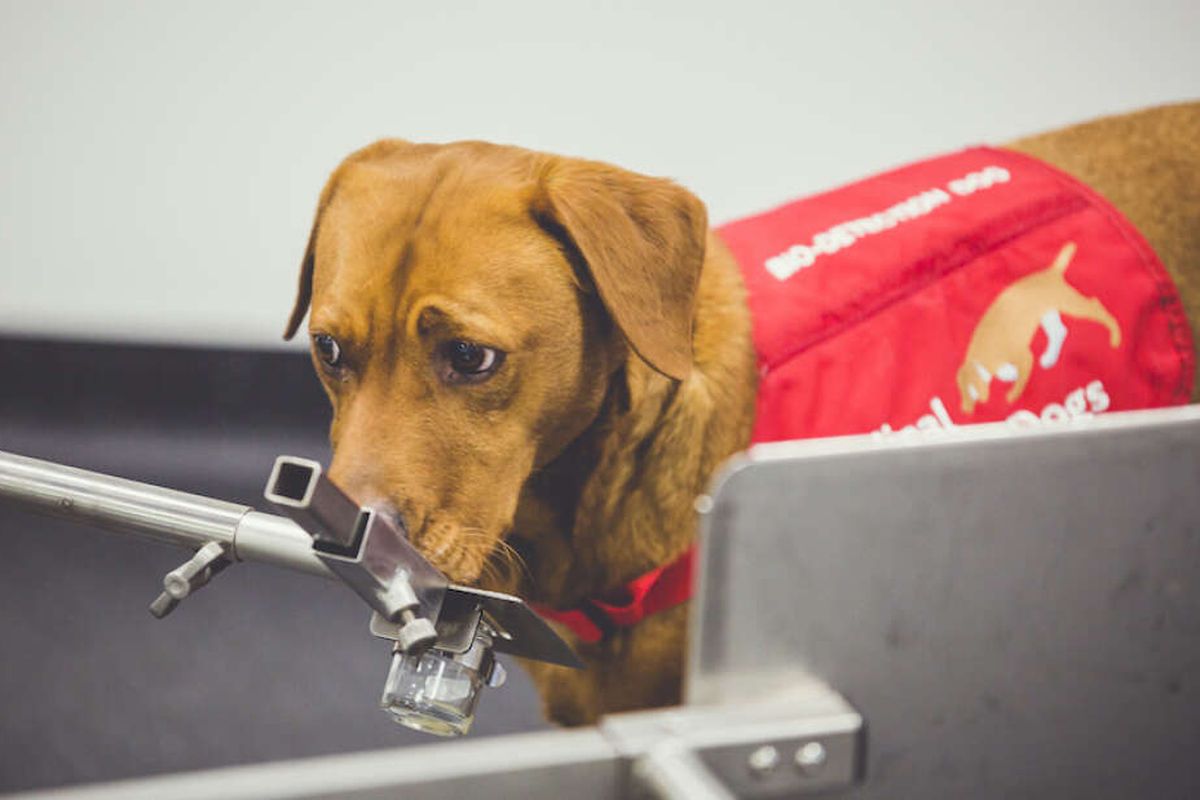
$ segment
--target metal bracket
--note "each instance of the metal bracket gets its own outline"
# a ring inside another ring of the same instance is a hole
[[[264,492],[265,498],[288,514],[312,536],[313,551],[333,573],[385,619],[399,624],[396,640],[403,652],[417,652],[432,644],[437,637],[433,621],[438,617],[447,586],[446,578],[420,555],[397,526],[387,516],[359,506],[329,480],[318,461],[281,455],[276,461]]]
[[[568,644],[559,637],[544,619],[539,616],[519,597],[498,592],[451,584],[447,588],[436,624],[438,648],[452,652],[464,652],[474,639],[476,628],[482,618],[495,634],[493,648],[498,652],[578,669],[586,667]],[[377,637],[393,640],[399,640],[400,626],[387,620],[377,612],[371,617],[370,632]]]
[[[374,610],[370,630],[377,636],[397,641],[403,653],[434,646],[451,653],[462,653],[471,647],[481,618],[495,634],[493,648],[497,651],[576,668],[584,666],[566,642],[519,598],[507,594],[454,585],[420,554],[407,538],[401,527],[387,515],[359,506],[330,481],[319,462],[290,456],[278,456],[263,496],[300,524],[312,537],[314,554]]]
[[[209,542],[196,551],[193,557],[179,567],[166,574],[163,579],[164,590],[149,606],[150,614],[161,620],[177,607],[182,600],[196,590],[207,584],[211,578],[232,563],[224,546],[217,542]]]
[[[845,789],[861,780],[865,758],[865,732],[863,718],[839,694],[823,684],[813,682],[786,696],[732,707],[693,706],[608,716],[601,723],[601,731],[629,765],[630,795],[673,800],[723,800],[727,798],[778,798]]]

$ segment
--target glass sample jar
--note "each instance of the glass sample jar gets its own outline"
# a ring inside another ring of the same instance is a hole
[[[480,690],[490,680],[495,662],[491,649],[492,637],[480,626],[471,647],[463,653],[453,653],[432,647],[419,654],[394,653],[381,700],[381,706],[396,722],[407,727],[441,736],[459,736],[468,732],[473,721]]]

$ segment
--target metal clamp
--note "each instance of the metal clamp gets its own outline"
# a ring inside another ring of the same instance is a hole
[[[163,579],[164,590],[149,606],[150,614],[161,620],[177,607],[181,601],[195,591],[208,583],[211,578],[232,563],[224,546],[217,542],[209,542],[200,548],[188,561],[165,575]]]
[[[560,638],[547,623],[519,598],[508,594],[451,584],[447,589],[436,623],[436,648],[453,653],[464,653],[474,641],[477,629],[482,622],[494,633],[493,648],[498,652],[578,669],[584,668],[584,664],[567,643]],[[403,625],[387,621],[377,610],[370,619],[370,632],[380,638],[401,642]]]
[[[358,506],[325,476],[321,465],[313,460],[281,455],[276,461],[264,494],[267,499],[294,519],[313,537],[313,551],[338,577],[386,620],[400,624],[396,640],[403,652],[417,652],[433,644],[438,637],[432,620],[437,619],[446,591],[446,578],[423,558],[386,516]]]

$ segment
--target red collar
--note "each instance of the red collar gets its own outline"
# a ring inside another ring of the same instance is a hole
[[[673,562],[656,568],[635,578],[615,591],[604,594],[607,601],[619,598],[620,602],[616,604],[592,597],[572,609],[558,610],[538,604],[531,604],[534,610],[543,617],[566,626],[581,640],[587,643],[598,642],[614,633],[617,629],[631,627],[646,617],[680,604],[691,598],[692,590],[692,579],[696,548],[694,544]]]

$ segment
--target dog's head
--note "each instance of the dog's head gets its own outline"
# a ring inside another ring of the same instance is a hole
[[[691,369],[694,304],[707,233],[704,205],[676,184],[600,164],[476,142],[431,146],[384,140],[349,156],[334,172],[322,194],[301,270],[299,292],[285,336],[293,336],[312,302],[309,328],[314,364],[333,406],[331,477],[358,501],[382,508],[400,520],[414,544],[455,582],[475,582],[512,524],[522,487],[533,472],[557,458],[597,418],[613,378],[632,352],[663,375],[683,380]]]

